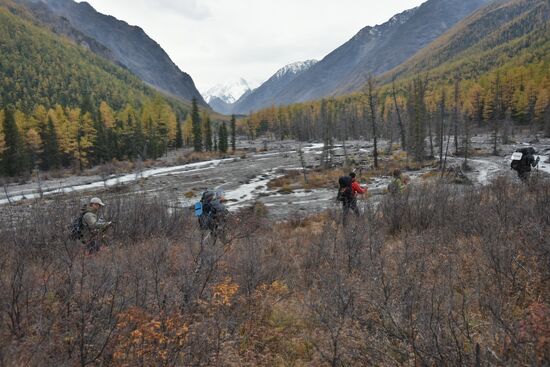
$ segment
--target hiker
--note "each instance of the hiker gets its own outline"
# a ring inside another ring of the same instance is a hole
[[[224,203],[225,199],[223,193],[208,190],[203,193],[200,202],[195,205],[195,214],[198,218],[200,228],[204,230],[209,230],[216,233],[218,229],[222,228],[229,213]]]
[[[82,237],[81,241],[84,243],[89,254],[90,254],[100,251],[101,242],[99,235],[105,231],[108,227],[112,225],[112,222],[106,222],[103,218],[99,216],[99,212],[105,205],[100,198],[95,197],[90,200],[89,205],[84,207],[82,210]]]
[[[340,177],[339,182],[340,189],[338,195],[338,200],[342,201],[343,209],[343,217],[342,221],[345,226],[347,223],[347,217],[351,209],[357,217],[360,216],[360,212],[357,206],[357,194],[366,194],[367,189],[362,187],[356,179],[356,175],[353,171],[349,176],[344,176]]]
[[[395,169],[392,174],[392,179],[389,185],[388,186],[388,192],[393,195],[395,195],[401,193],[405,190],[405,187],[408,183],[408,178],[404,177],[400,170],[401,169]]]
[[[525,182],[529,179],[532,168],[537,166],[540,160],[540,156],[535,159],[536,150],[532,147],[531,147],[517,149],[516,151],[512,156],[511,168],[517,171],[519,179]]]

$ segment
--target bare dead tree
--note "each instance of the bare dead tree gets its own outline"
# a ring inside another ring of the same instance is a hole
[[[397,115],[397,119],[400,132],[401,140],[401,145],[403,150],[406,151],[407,149],[406,137],[406,133],[404,125],[398,103],[397,98],[397,93],[395,83],[395,77],[394,75],[392,82],[392,95],[394,103],[395,109]]]
[[[366,87],[365,93],[367,98],[368,110],[372,129],[373,133],[374,149],[373,153],[374,159],[374,166],[377,170],[378,166],[378,145],[376,124],[377,106],[378,93],[375,86],[375,81],[373,76],[369,76]]]
[[[453,118],[454,141],[455,154],[458,154],[459,150],[458,133],[459,135],[459,118],[460,114],[459,110],[460,96],[460,91],[459,87],[460,79],[456,77],[454,85],[454,95]]]
[[[446,98],[445,91],[443,88],[439,105],[440,109],[440,115],[439,138],[439,168],[442,173],[444,168],[443,163],[444,156],[443,158],[444,135],[445,130],[446,110]]]

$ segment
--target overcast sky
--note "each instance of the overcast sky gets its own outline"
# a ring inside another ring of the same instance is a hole
[[[99,11],[143,28],[148,35],[160,44],[178,66],[192,76],[198,89],[202,92],[217,84],[227,84],[241,77],[253,84],[258,84],[266,80],[280,68],[292,62],[322,58],[349,39],[365,26],[381,24],[399,12],[419,5],[425,0],[201,0],[87,0]]]

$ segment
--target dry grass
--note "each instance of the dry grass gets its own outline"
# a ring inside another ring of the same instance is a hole
[[[268,187],[272,189],[282,189],[283,191],[305,189],[334,188],[338,186],[338,181],[339,177],[349,174],[352,169],[341,168],[317,169],[307,171],[307,183],[301,170],[294,170],[289,172],[282,177],[273,180],[268,183]],[[355,170],[358,175],[358,181],[363,182],[369,182],[376,177],[383,176],[391,176],[393,171],[397,169],[404,171],[416,171],[437,165],[437,161],[427,161],[419,163],[407,157],[407,153],[400,151],[396,151],[390,156],[379,156],[379,168],[366,170],[359,168]]]

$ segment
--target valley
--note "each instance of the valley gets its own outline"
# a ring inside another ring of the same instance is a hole
[[[0,195],[0,205],[12,204],[24,208],[40,197],[47,201],[79,198],[83,202],[88,197],[100,195],[109,198],[139,195],[154,200],[158,197],[168,198],[174,206],[182,209],[189,208],[199,199],[202,192],[207,189],[223,191],[228,202],[227,206],[232,211],[253,206],[257,201],[266,207],[269,217],[276,220],[282,220],[297,216],[306,216],[319,213],[330,208],[336,208],[340,205],[335,200],[336,182],[327,182],[320,187],[308,188],[303,187],[286,189],[278,187],[267,187],[273,180],[293,172],[303,172],[297,149],[302,146],[307,173],[318,170],[324,144],[298,144],[292,141],[270,142],[265,152],[259,151],[267,146],[264,142],[242,141],[242,145],[248,152],[238,156],[180,165],[163,166],[161,161],[156,168],[144,168],[138,171],[106,176],[74,176],[64,179],[54,179],[41,182],[41,191],[36,182],[20,185],[8,185]],[[509,166],[509,157],[516,147],[529,144],[529,137],[518,138],[516,145],[505,145],[501,146],[502,156],[480,155],[472,157],[468,160],[471,171],[465,172],[469,183],[475,185],[486,185],[499,176],[515,177]],[[351,141],[346,143],[347,153],[359,161],[355,168],[359,173],[368,173],[372,168],[372,142]],[[368,188],[369,202],[376,203],[385,192],[390,179],[389,172],[383,175],[371,177],[360,182]],[[550,174],[550,139],[544,139],[533,145],[541,155],[539,170],[542,174]],[[426,182],[422,175],[438,169],[434,167],[417,170],[404,169],[404,173],[410,177],[413,184],[418,185]],[[489,152],[491,144],[489,135],[481,135],[472,139],[472,150]],[[344,158],[344,153],[341,145],[336,145],[333,151],[335,167],[341,166]],[[460,167],[464,159],[450,156],[446,167]],[[388,145],[383,141],[379,149],[384,150]]]

